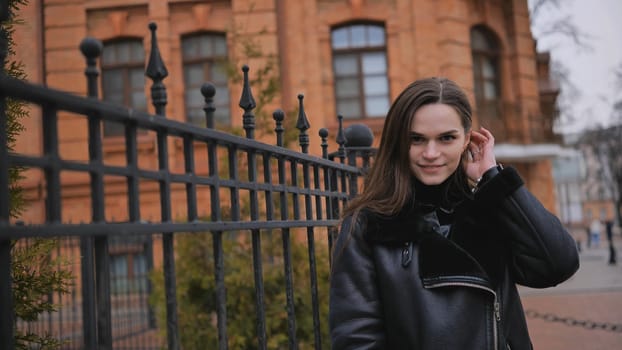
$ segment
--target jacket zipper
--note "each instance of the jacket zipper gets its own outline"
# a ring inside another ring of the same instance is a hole
[[[498,324],[501,320],[500,309],[500,304],[497,298],[496,292],[491,288],[474,283],[460,282],[441,282],[437,283],[433,283],[425,287],[428,288],[433,288],[449,286],[458,286],[471,287],[481,289],[490,292],[494,296],[493,305],[493,340],[494,350],[498,350]]]

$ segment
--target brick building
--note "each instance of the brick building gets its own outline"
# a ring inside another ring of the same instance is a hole
[[[168,95],[167,118],[201,124],[203,101],[198,89],[207,79],[216,85],[217,127],[241,126],[243,112],[236,106],[242,85],[232,82],[225,67],[248,63],[251,76],[274,61],[277,68],[272,77],[278,80],[281,92],[265,108],[297,109],[297,94],[304,94],[306,111],[311,125],[311,153],[320,154],[319,128],[328,128],[333,141],[338,126],[337,114],[343,115],[345,124],[363,123],[371,127],[377,141],[389,105],[403,87],[415,79],[435,75],[446,76],[456,81],[468,91],[475,109],[475,126],[485,125],[496,135],[498,161],[518,167],[530,188],[552,211],[556,206],[550,159],[558,148],[552,127],[557,89],[548,81],[548,55],[537,54],[530,30],[527,0],[306,0],[296,1],[274,0],[122,0],[33,0],[20,12],[27,25],[19,27],[16,35],[18,58],[27,66],[29,80],[82,95],[86,95],[85,62],[78,49],[82,38],[93,37],[105,43],[100,63],[101,75],[100,98],[152,112],[153,107],[148,99],[150,83],[143,75],[151,40],[148,23],[157,23],[158,44],[169,74],[165,81]],[[88,178],[69,175],[63,177],[63,219],[77,221],[90,216]],[[87,123],[70,115],[60,115],[60,154],[69,159],[88,159]],[[29,172],[23,183],[30,203],[23,220],[36,223],[44,217],[44,206],[39,189],[43,184],[42,173]],[[106,124],[103,129],[105,161],[115,164],[123,159],[123,127]],[[18,140],[17,150],[38,155],[42,148],[37,111],[33,110],[30,118],[23,121],[27,129]],[[106,178],[107,218],[122,220],[127,214],[126,206],[115,199],[114,192],[123,187],[122,179]],[[157,167],[153,135],[145,133],[139,137],[140,157],[148,168]],[[141,216],[159,215],[157,188],[141,188]],[[170,148],[171,166],[183,167],[181,146],[173,143]],[[255,53],[249,55],[242,47],[254,43]]]
[[[304,94],[305,110],[310,122],[310,153],[321,154],[319,129],[329,129],[330,150],[336,150],[337,115],[343,115],[344,127],[361,122],[371,128],[377,143],[389,104],[414,79],[437,75],[449,77],[465,88],[475,109],[474,127],[485,126],[495,134],[497,160],[517,168],[532,191],[554,212],[555,204],[551,159],[560,148],[552,131],[558,89],[548,80],[549,55],[535,52],[535,43],[530,31],[527,0],[101,0],[32,0],[19,11],[26,24],[16,27],[17,59],[25,64],[29,81],[86,96],[85,61],[78,48],[85,37],[97,38],[105,44],[98,64],[100,72],[99,98],[151,113],[155,111],[149,99],[151,82],[143,75],[151,46],[149,23],[156,23],[159,50],[168,69],[166,118],[204,125],[201,85],[210,80],[216,87],[216,128],[230,130],[242,127],[242,110],[237,106],[242,85],[231,75],[244,64],[249,64],[251,79],[262,77],[253,92],[258,100],[276,91],[262,106],[268,115],[277,107],[289,112],[298,109],[297,95]],[[158,237],[111,237],[110,242],[110,289],[112,308],[125,316],[132,307],[148,310],[147,273],[161,261],[162,242]],[[90,222],[92,212],[89,174],[66,171],[62,172],[62,221]],[[88,162],[88,126],[84,118],[59,113],[59,146],[62,159]],[[41,170],[27,170],[22,185],[29,203],[20,220],[36,223],[45,221],[45,179]],[[120,176],[104,176],[106,222],[128,221],[127,180]],[[22,122],[26,128],[17,141],[17,152],[29,155],[41,155],[43,147],[40,110],[34,109]],[[121,125],[103,124],[104,164],[125,165],[124,129]],[[59,297],[67,321],[55,322],[56,332],[81,335],[79,306],[82,285],[76,282],[76,291]],[[157,181],[140,182],[140,218],[145,221],[162,215]],[[158,170],[156,135],[145,131],[137,136],[140,169]],[[170,138],[168,163],[171,173],[184,173],[183,140]],[[183,186],[172,186],[172,217],[183,221],[187,211]],[[58,253],[77,263],[82,255],[77,237],[71,237]],[[142,322],[116,324],[115,330],[142,326]],[[156,339],[150,317],[144,337]],[[197,191],[198,203],[210,203],[208,194]],[[196,173],[207,173],[207,165],[196,162]],[[269,129],[264,141],[274,142]],[[77,280],[88,280],[75,270]],[[281,89],[272,89],[275,81]]]

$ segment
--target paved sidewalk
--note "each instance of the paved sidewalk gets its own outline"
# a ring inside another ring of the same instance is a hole
[[[614,240],[617,251],[618,262],[615,266],[608,264],[609,256],[608,241],[601,241],[600,247],[585,249],[580,253],[581,265],[576,274],[567,281],[555,287],[541,290],[522,287],[518,288],[528,317],[527,321],[535,350],[603,350],[622,349],[622,329],[615,331],[599,329],[590,329],[592,323],[622,328],[622,238],[617,235]],[[576,325],[575,321],[587,321],[586,326]],[[550,320],[555,316],[567,322]],[[534,317],[535,312],[541,317]],[[549,314],[546,319],[542,316]]]

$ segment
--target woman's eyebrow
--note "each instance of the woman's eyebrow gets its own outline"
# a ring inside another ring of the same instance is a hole
[[[411,139],[417,138],[421,139],[425,139],[428,137],[425,135],[420,133],[414,132],[409,132],[408,138],[409,137]]]
[[[441,133],[437,135],[439,136],[454,135],[460,132],[460,131],[456,129],[452,129]],[[422,137],[426,137],[426,135],[414,131],[410,131],[409,134],[410,137],[417,136]]]
[[[443,136],[450,135],[454,135],[460,132],[459,130],[458,130],[455,129],[451,130],[444,132],[438,135]]]

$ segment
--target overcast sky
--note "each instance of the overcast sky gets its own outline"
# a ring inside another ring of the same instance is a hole
[[[564,122],[557,130],[564,132],[572,132],[595,126],[595,123],[606,125],[611,121],[611,102],[616,96],[621,97],[622,93],[614,87],[614,71],[616,66],[622,65],[622,0],[556,0],[562,7],[547,6],[533,19],[532,28],[533,35],[538,41],[538,50],[549,50],[554,60],[558,60],[568,69],[572,83],[576,86],[580,95],[573,109],[575,114],[578,118],[573,122]],[[582,33],[588,36],[591,50],[580,49],[569,40],[557,35],[541,36],[541,31],[548,22],[571,15],[572,20]],[[530,5],[536,0],[529,0]]]

